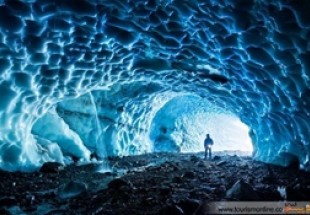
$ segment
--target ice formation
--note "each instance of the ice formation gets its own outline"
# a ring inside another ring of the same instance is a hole
[[[54,110],[50,111],[42,117],[38,119],[32,129],[32,134],[33,134],[42,139],[48,140],[57,143],[64,155],[72,156],[86,160],[89,160],[90,156],[90,151],[86,148],[78,135],[72,131],[69,127],[59,115]]]
[[[297,158],[301,167],[310,169],[309,121],[310,103],[309,77],[310,69],[310,1],[304,0],[261,0],[253,1],[231,0],[125,0],[32,0],[28,1],[0,0],[0,168],[11,171],[32,169],[51,159],[64,162],[64,156],[71,155],[83,160],[89,159],[89,154],[97,150],[99,158],[111,154],[131,154],[147,152],[154,150],[152,130],[157,113],[173,98],[190,95],[199,97],[237,117],[249,127],[256,159],[277,164],[286,165]]]

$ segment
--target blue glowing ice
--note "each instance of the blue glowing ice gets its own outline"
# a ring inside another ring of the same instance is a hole
[[[180,151],[199,150],[202,135],[188,128],[200,127],[203,134],[205,123],[196,119],[177,124],[176,112],[186,120],[191,112],[178,105],[171,112],[168,108],[174,98],[191,95],[226,111],[232,117],[238,118],[249,127],[255,159],[287,166],[291,160],[298,159],[301,168],[310,170],[309,122],[310,118],[310,50],[309,46],[310,30],[310,0],[291,1],[263,0],[254,1],[216,0],[171,1],[153,0],[142,1],[76,0],[53,1],[45,0],[17,1],[0,0],[0,168],[13,171],[35,169],[47,161],[67,162],[69,155],[87,161],[91,152],[99,156],[137,154],[159,150]],[[171,132],[174,126],[185,132]],[[163,120],[159,116],[171,117],[171,121]],[[209,109],[201,112],[203,119]],[[199,124],[189,126],[192,121]]]

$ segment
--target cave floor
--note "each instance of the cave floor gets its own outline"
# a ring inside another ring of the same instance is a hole
[[[180,154],[158,153],[156,154],[122,157],[112,157],[108,159],[112,171],[103,173],[97,172],[103,164],[70,165],[58,173],[43,173],[39,172],[29,173],[10,173],[0,171],[0,214],[116,214],[136,214],[204,214],[204,208],[207,202],[215,200],[225,201],[241,200],[278,201],[286,200],[295,201],[310,201],[310,174],[293,168],[285,168],[254,161],[250,157],[228,156],[216,156],[210,161],[203,161],[201,153],[195,154]],[[286,197],[278,192],[279,187],[286,187]],[[74,185],[62,188],[71,181],[76,181]],[[67,197],[62,194],[67,192],[71,197]],[[226,194],[230,188],[230,195]]]

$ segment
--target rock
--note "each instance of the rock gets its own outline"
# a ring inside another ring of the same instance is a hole
[[[47,173],[58,173],[63,170],[64,170],[64,165],[60,163],[56,162],[47,162],[45,163],[44,163],[40,170],[40,172]]]
[[[29,193],[27,193],[25,197],[25,201],[26,201],[28,205],[32,205],[33,204],[35,200],[35,196]]]
[[[218,176],[218,178],[224,178],[228,175],[225,173],[220,173]]]
[[[259,198],[255,191],[253,189],[251,185],[245,182],[241,179],[242,180],[238,180],[226,193],[226,197],[231,198],[232,198],[244,201],[249,200],[259,200]]]
[[[209,186],[209,184],[201,184],[199,185],[201,189],[205,192],[210,193],[217,189],[217,188]]]
[[[168,206],[164,208],[159,211],[159,215],[185,215],[183,211],[180,207],[176,205],[171,205],[173,206]]]
[[[230,157],[231,160],[238,161],[242,161],[242,158],[241,157],[237,155],[234,155]]]
[[[195,213],[199,207],[200,205],[199,201],[198,200],[188,199],[184,199],[186,200],[181,200],[178,204],[178,205],[183,211],[185,215],[190,215],[195,214]]]
[[[220,161],[215,164],[218,166],[222,166],[226,164],[228,162],[226,161]]]
[[[298,183],[294,185],[293,188],[294,189],[301,189],[301,184]]]
[[[188,171],[184,173],[183,176],[185,178],[191,178],[189,179],[195,178],[195,173],[191,171]]]
[[[212,206],[211,208],[210,203],[209,201],[206,201],[202,203],[200,207],[199,207],[194,215],[206,215],[211,213],[208,211],[212,210]]]
[[[126,181],[120,178],[116,178],[118,179],[115,179],[110,182],[109,181],[108,187],[111,189],[118,189],[123,186],[127,186],[129,183]]]
[[[203,162],[199,161],[200,162],[195,163],[195,166],[200,167],[205,167],[205,164]]]
[[[0,199],[0,206],[6,206],[11,207],[9,206],[17,205],[17,200],[13,197],[3,197],[1,198]]]
[[[170,194],[171,193],[171,189],[168,187],[163,187],[161,188],[160,189],[160,194],[164,196],[166,196]]]
[[[202,160],[194,164],[198,167],[205,168],[211,168],[212,166],[210,162],[208,161],[204,161]]]
[[[241,168],[245,168],[249,166],[248,165],[246,161],[239,161],[241,162],[237,165]]]
[[[286,189],[286,198],[287,196],[286,200],[291,201],[307,201],[309,200],[309,196],[305,194],[305,189],[297,189],[293,187],[289,186]]]
[[[275,184],[276,182],[276,178],[268,176],[264,176],[263,178],[262,176],[261,182],[265,184]]]
[[[62,199],[65,199],[75,197],[87,191],[87,185],[85,183],[73,181],[70,181],[70,182],[64,185],[58,189],[58,197]]]
[[[26,215],[26,213],[18,206],[13,206],[11,207],[5,208],[4,211],[5,211],[4,214],[13,215]]]
[[[226,190],[226,189],[225,185],[220,185],[217,191],[217,192],[222,193],[220,192],[225,192]]]
[[[274,189],[274,187],[265,187],[265,189],[260,189],[257,191],[259,194],[260,198],[264,200],[265,201],[281,201],[286,200],[280,195],[279,191]]]
[[[35,215],[36,214],[54,214],[51,212],[56,209],[55,206],[54,206],[51,204],[47,203],[43,203],[43,204],[38,205],[36,211]]]
[[[214,161],[218,161],[222,159],[221,158],[220,156],[214,156],[212,160]]]
[[[5,208],[0,207],[0,214],[3,215],[7,215],[8,213],[7,209]]]
[[[190,158],[190,161],[195,163],[196,162],[200,161],[201,159],[198,157],[194,155],[193,154]]]
[[[172,181],[174,183],[182,183],[183,179],[181,178],[183,177],[177,176],[173,178]]]

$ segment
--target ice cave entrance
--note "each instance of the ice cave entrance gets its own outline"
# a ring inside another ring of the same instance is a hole
[[[213,151],[224,154],[252,155],[253,145],[249,133],[249,129],[237,116],[223,108],[215,106],[205,99],[195,96],[180,96],[172,99],[165,104],[156,114],[151,124],[150,137],[153,143],[153,151],[171,151],[175,152],[188,153],[204,151],[203,142],[207,133],[209,133],[214,141]]]

